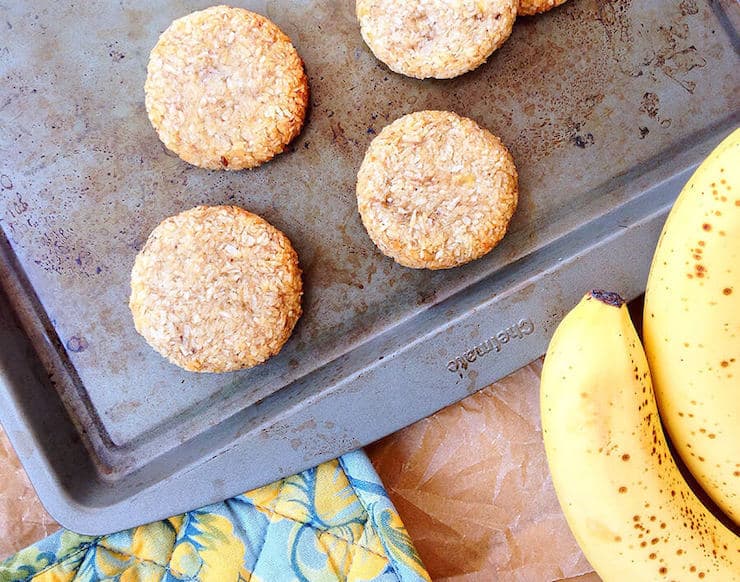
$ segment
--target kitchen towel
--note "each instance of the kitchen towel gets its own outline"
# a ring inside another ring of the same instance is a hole
[[[227,500],[163,520],[105,536],[83,536],[64,529],[0,562],[0,582],[15,581],[53,582],[105,580],[159,582],[186,581],[208,582],[355,581],[419,582],[429,578],[408,535],[379,478],[363,452],[357,451],[298,474]]]

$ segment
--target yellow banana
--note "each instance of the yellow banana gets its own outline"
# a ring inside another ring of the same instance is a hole
[[[667,220],[653,259],[645,297],[644,340],[661,416],[671,440],[682,459],[703,489],[736,524],[740,525],[740,132],[739,128],[720,144],[699,167],[681,192]]]
[[[730,582],[740,580],[740,539],[703,506],[684,480],[671,455],[660,422],[645,355],[623,300],[616,294],[592,290],[560,323],[548,348],[541,379],[541,409],[544,443],[555,489],[568,523],[588,560],[605,582],[678,580]]]

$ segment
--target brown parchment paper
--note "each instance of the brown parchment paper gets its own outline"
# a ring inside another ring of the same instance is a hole
[[[59,529],[59,525],[52,519],[42,506],[4,431],[0,425],[0,560]]]
[[[599,582],[573,539],[560,509],[550,480],[539,425],[539,388],[540,360],[516,372],[499,382],[367,448],[369,454],[399,511],[433,580],[466,581],[511,580],[533,582],[567,579],[577,582]],[[59,526],[46,512],[40,503],[5,434],[0,426],[0,560],[57,530]]]
[[[541,359],[504,379],[437,413],[371,446],[367,450],[403,520],[432,578],[436,580],[472,581],[510,580],[543,582],[581,576],[592,571],[571,533],[560,508],[550,479],[540,427],[539,404],[539,382]],[[578,582],[599,580],[593,573]]]

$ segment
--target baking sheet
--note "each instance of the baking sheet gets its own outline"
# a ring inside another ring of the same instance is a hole
[[[5,361],[4,424],[16,424],[38,459],[56,452],[37,423],[22,412],[29,396],[13,377],[19,365],[51,371],[54,383],[38,391],[63,404],[80,439],[69,454],[85,457],[91,474],[64,480],[56,468],[40,487],[64,524],[88,530],[129,525],[228,496],[374,440],[463,396],[540,355],[553,320],[588,286],[611,282],[628,296],[641,290],[650,252],[592,254],[598,243],[623,233],[635,248],[648,247],[685,171],[738,120],[737,54],[727,10],[738,13],[737,3],[573,0],[549,15],[519,19],[511,39],[481,68],[456,80],[420,82],[393,74],[362,44],[350,1],[236,2],[270,17],[290,36],[307,65],[312,104],[305,129],[287,152],[257,170],[237,173],[210,172],[185,164],[162,147],[145,115],[142,90],[148,53],[170,20],[209,4],[205,2],[44,2],[39,0],[3,6],[0,48],[0,227],[4,236],[3,284],[40,362]],[[238,204],[265,217],[292,238],[305,274],[304,316],[281,354],[255,370],[221,375],[192,375],[165,362],[136,334],[127,307],[128,279],[133,259],[153,227],[165,217],[204,202]],[[419,109],[449,109],[472,118],[501,137],[511,149],[520,171],[520,204],[507,237],[490,256],[446,273],[407,270],[379,254],[360,225],[354,197],[355,176],[368,143],[387,122]],[[475,341],[522,324],[534,333],[516,336],[499,356],[475,363],[465,359]],[[566,273],[559,260],[584,257],[571,268],[592,275],[556,293],[555,280],[542,281],[543,272]],[[183,494],[163,503],[166,482],[179,482]],[[79,517],[91,505],[109,510],[110,515]]]

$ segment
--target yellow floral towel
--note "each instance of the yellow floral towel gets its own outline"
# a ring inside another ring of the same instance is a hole
[[[400,519],[365,454],[358,451],[299,474],[228,500],[158,522],[101,537],[82,536],[69,531],[61,531],[22,551],[0,564],[0,581],[52,582],[113,580],[123,582],[157,582],[190,581],[206,582],[361,581],[416,582],[429,579]]]

